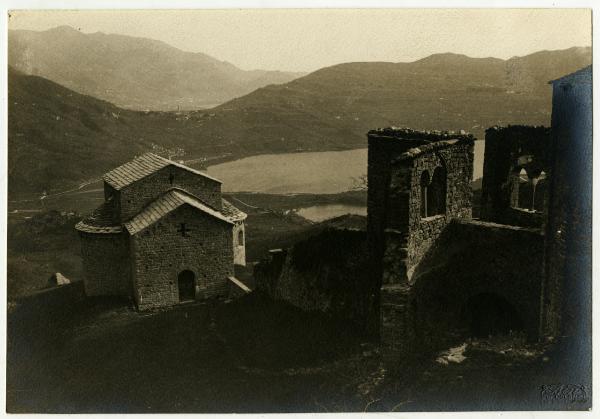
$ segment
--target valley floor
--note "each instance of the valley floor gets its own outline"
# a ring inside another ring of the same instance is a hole
[[[468,342],[462,362],[445,365],[432,356],[394,376],[385,370],[376,344],[357,334],[352,326],[317,314],[309,314],[284,304],[272,302],[254,293],[235,301],[196,303],[147,314],[138,313],[124,303],[88,300],[84,306],[41,321],[15,313],[8,317],[7,411],[69,413],[98,412],[223,412],[311,412],[488,409],[540,409],[539,383],[549,379],[543,349],[508,339]]]

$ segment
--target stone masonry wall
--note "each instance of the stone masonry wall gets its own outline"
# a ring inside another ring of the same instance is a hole
[[[471,334],[463,316],[468,299],[484,294],[492,294],[507,301],[515,310],[522,322],[525,333],[532,340],[537,337],[540,314],[540,296],[543,273],[543,234],[533,229],[460,219],[454,219],[445,229],[436,242],[423,257],[422,262],[415,271],[412,284],[390,284],[381,288],[381,339],[384,358],[391,367],[401,367],[402,360],[412,356],[427,355],[448,345],[459,344]]]
[[[374,282],[367,268],[366,245],[366,235],[363,231],[328,229],[317,235],[297,243],[290,250],[275,254],[271,260],[264,260],[255,266],[254,274],[258,290],[267,293],[272,299],[281,300],[307,311],[320,311],[342,319],[350,320],[363,327],[367,327],[372,301],[371,297],[376,291],[373,286]]]
[[[220,211],[222,207],[221,194],[221,184],[203,176],[196,174],[175,166],[168,166],[153,174],[134,183],[126,187],[120,191],[120,196],[121,222],[125,222],[138,213],[147,205],[163,193],[172,188],[180,188],[197,197],[209,206]]]
[[[392,165],[387,212],[386,247],[384,254],[384,262],[383,283],[400,283],[406,280],[410,281],[414,270],[423,256],[434,243],[443,231],[448,222],[454,218],[470,219],[472,211],[471,203],[472,199],[471,182],[473,166],[473,143],[465,142],[419,154],[413,158],[404,158]],[[421,217],[421,175],[425,170],[431,176],[436,168],[443,168],[446,173],[445,213],[425,218]],[[394,262],[395,258],[404,261],[404,268],[397,266],[399,262]],[[394,269],[388,268],[394,265]]]
[[[80,232],[82,257],[83,261],[83,275],[86,295],[91,296],[107,295],[128,296],[132,293],[131,283],[129,249],[128,237],[126,233],[114,234],[91,234]]]
[[[368,133],[368,194],[367,198],[368,216],[368,237],[371,268],[377,278],[381,278],[382,273],[380,260],[383,256],[385,229],[392,228],[406,233],[408,229],[408,194],[406,188],[390,189],[392,162],[409,149],[426,143],[428,139],[418,138],[407,140],[397,138],[393,130],[376,130]],[[404,174],[408,178],[409,174]],[[387,213],[392,210],[392,214]]]
[[[509,226],[486,222],[455,219],[448,227],[435,246],[425,257],[419,270],[415,272],[416,280],[414,292],[416,297],[428,294],[429,301],[436,301],[430,295],[437,295],[442,299],[427,307],[422,304],[418,312],[428,314],[420,320],[427,321],[427,315],[431,320],[429,324],[423,324],[422,329],[429,326],[434,333],[439,328],[440,318],[451,319],[453,315],[457,315],[467,298],[482,293],[493,293],[503,298],[514,307],[522,320],[525,332],[532,339],[537,338],[540,315],[540,299],[543,274],[544,237],[537,229]],[[435,307],[439,302],[441,307]]]
[[[226,296],[228,292],[227,278],[234,275],[233,266],[233,242],[232,225],[223,222],[186,205],[185,204],[156,223],[132,237],[131,241],[132,245],[135,299],[140,310],[155,308],[179,303],[178,274],[186,269],[192,271],[195,276],[196,299]],[[185,223],[186,227],[190,230],[185,238],[178,230],[181,223]]]

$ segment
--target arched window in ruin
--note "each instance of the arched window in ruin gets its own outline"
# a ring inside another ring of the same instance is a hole
[[[427,190],[427,217],[446,213],[446,173],[445,169],[441,167],[438,167],[434,170],[430,185]]]
[[[511,200],[511,206],[515,208],[525,209],[531,211],[537,211],[541,212],[544,211],[546,190],[547,185],[546,180],[547,175],[541,168],[533,167],[521,168],[517,175],[517,168],[513,173],[513,180]]]
[[[237,243],[239,246],[243,246],[244,244],[244,233],[242,229],[241,228],[238,232]]]
[[[420,180],[421,201],[420,204],[420,213],[422,219],[428,216],[428,190],[430,179],[429,172],[426,170],[422,172]]]

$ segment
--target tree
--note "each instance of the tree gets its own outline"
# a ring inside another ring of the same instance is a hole
[[[357,191],[368,190],[368,178],[367,174],[362,174],[357,178],[353,177],[352,180],[353,184],[350,190]]]

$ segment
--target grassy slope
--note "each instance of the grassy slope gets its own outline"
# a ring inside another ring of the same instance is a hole
[[[149,147],[150,142],[166,146],[183,146],[191,157],[224,155],[231,159],[249,155],[306,150],[321,151],[366,147],[365,133],[372,128],[392,125],[426,129],[467,129],[481,138],[484,128],[496,124],[548,124],[551,104],[549,80],[583,67],[591,62],[590,48],[567,50],[538,53],[505,61],[496,59],[476,59],[450,54],[437,55],[412,63],[348,63],[322,69],[286,84],[269,86],[210,110],[178,114],[159,112],[144,113],[123,110],[101,101],[75,93],[46,80],[9,71],[9,193],[14,194],[64,188],[100,174]]]
[[[57,210],[45,213],[38,214],[26,221],[11,219],[10,216],[8,221],[7,248],[7,290],[9,298],[19,295],[28,294],[35,290],[47,287],[49,277],[58,271],[68,278],[76,280],[81,279],[82,270],[79,239],[73,225],[80,220],[78,216],[61,215]]]

